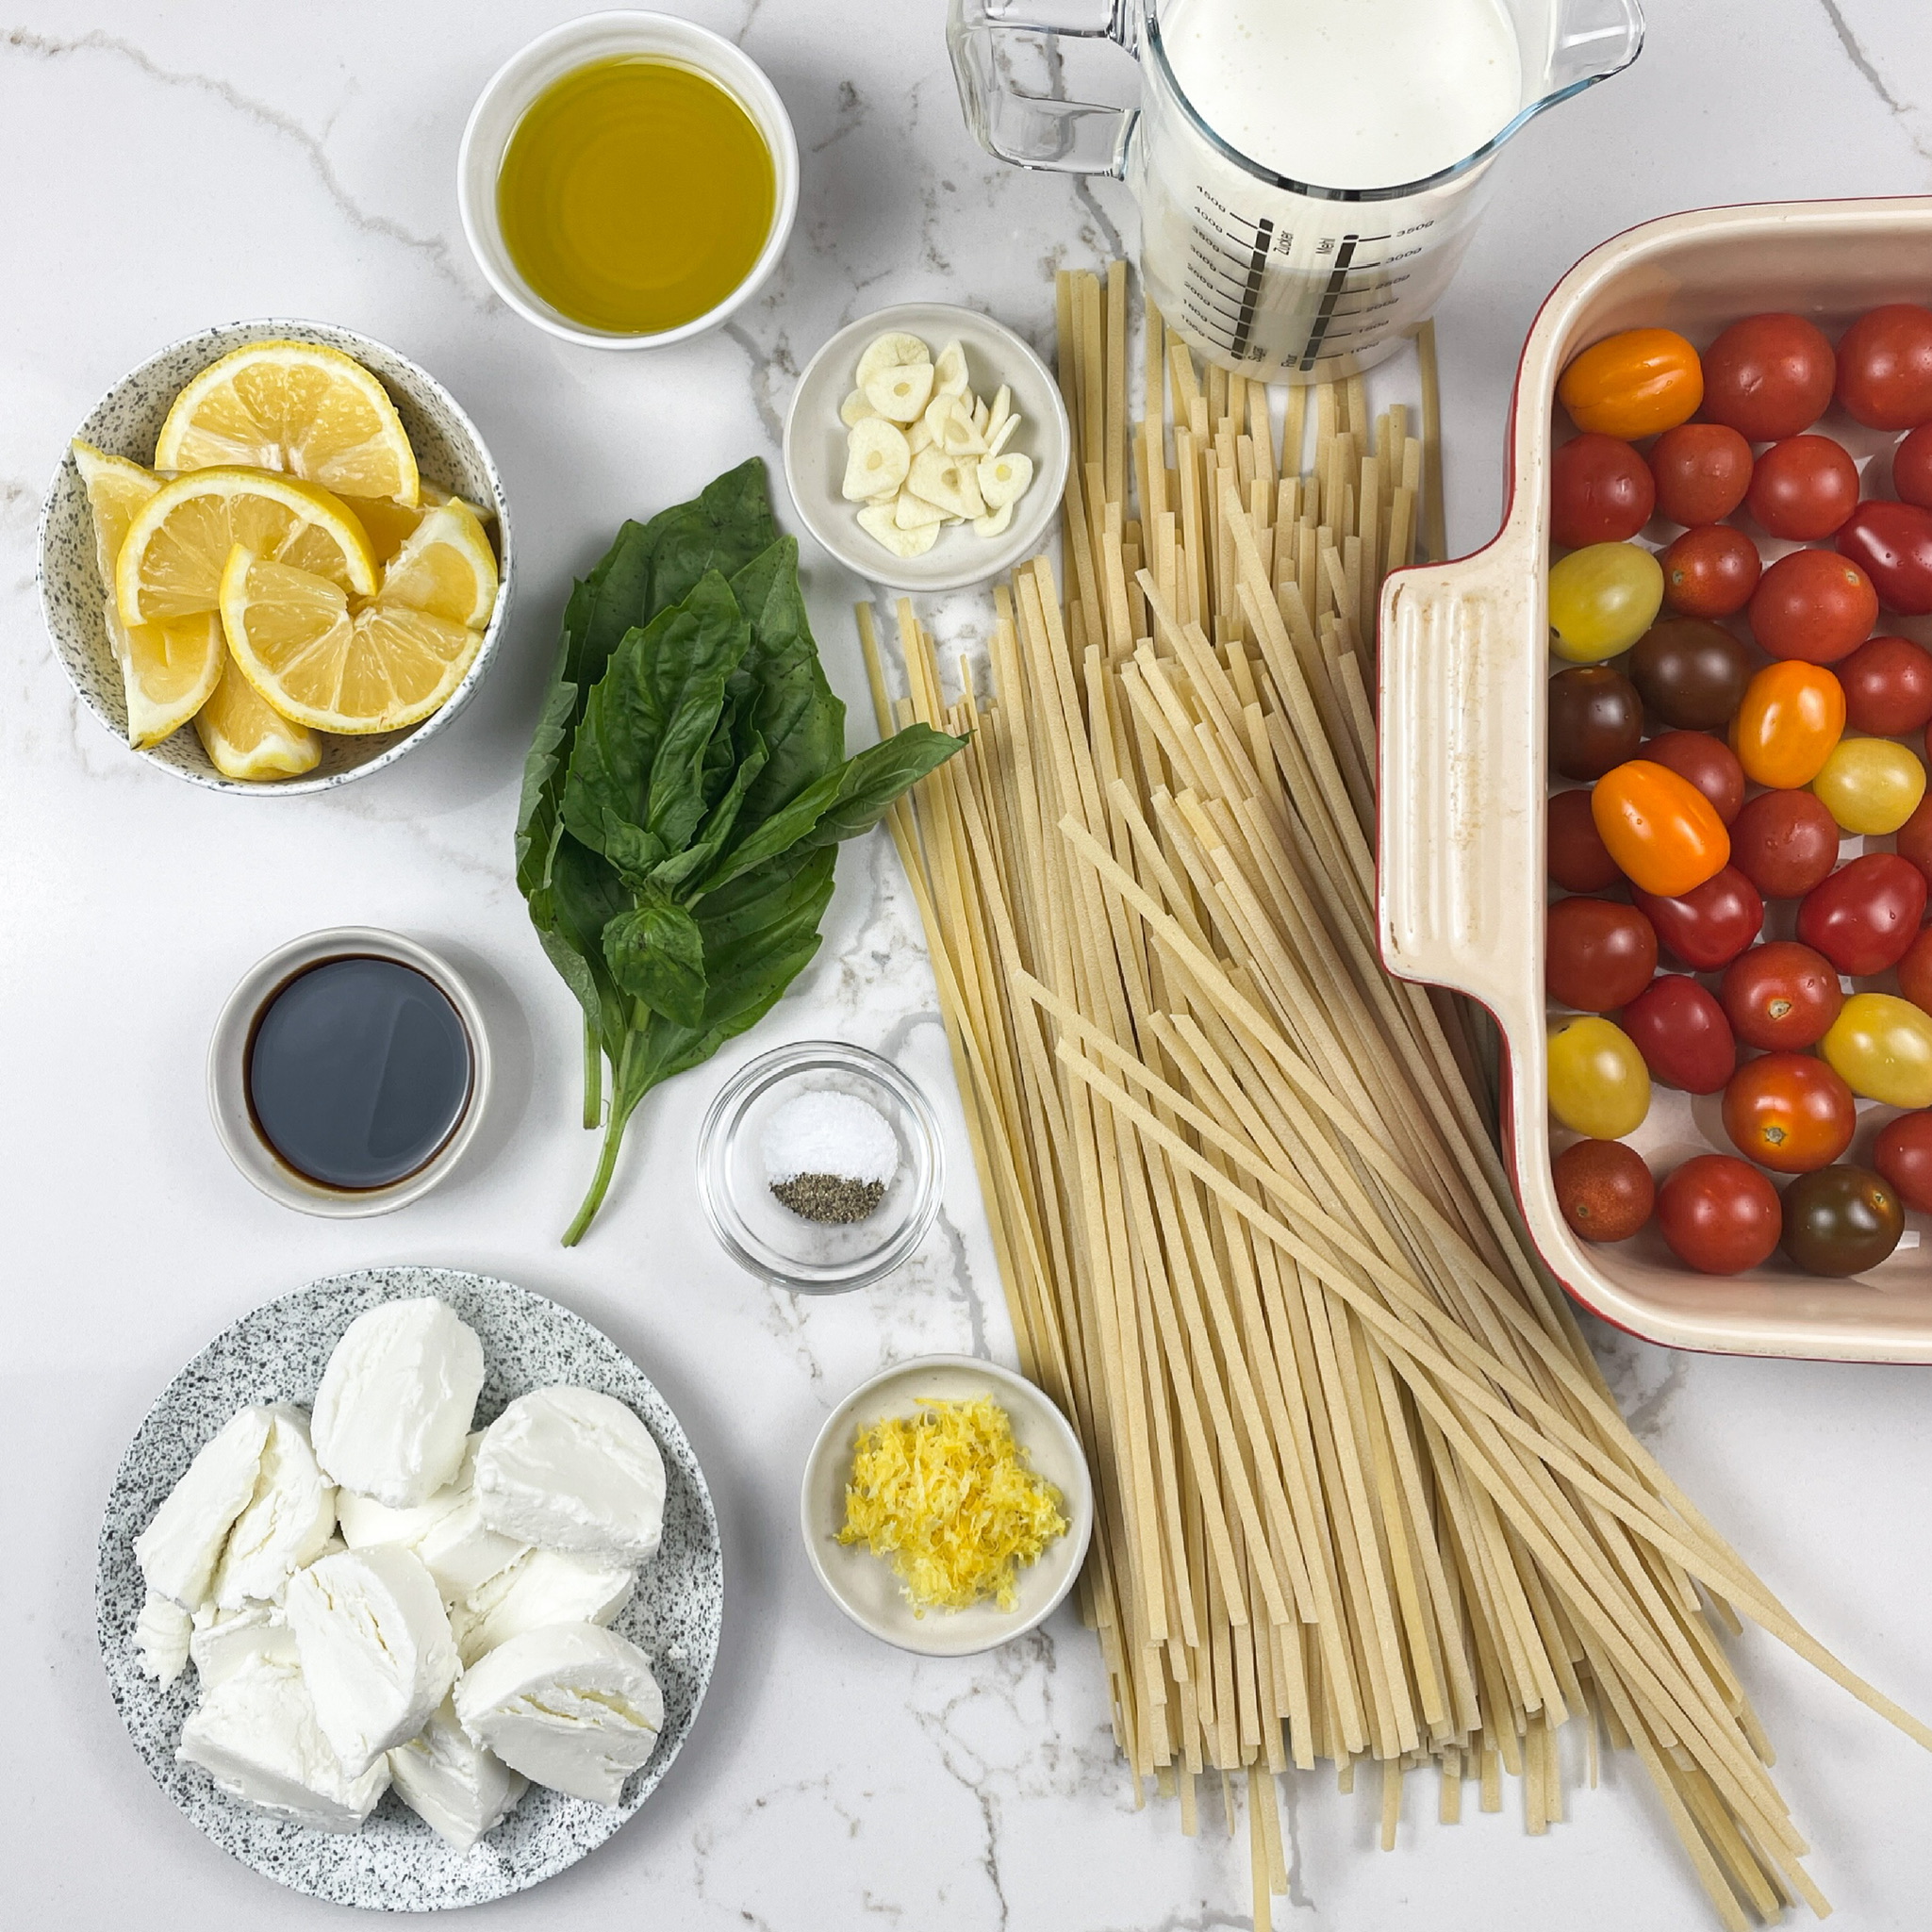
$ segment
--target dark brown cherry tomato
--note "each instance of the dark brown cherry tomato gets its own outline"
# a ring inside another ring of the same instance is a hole
[[[1599,1243],[1624,1240],[1638,1232],[1650,1218],[1656,1191],[1647,1166],[1635,1150],[1618,1140],[1584,1139],[1564,1149],[1553,1162],[1553,1177],[1560,1209],[1571,1229],[1583,1239]]]
[[[1768,313],[1749,317],[1728,326],[1702,354],[1706,388],[1701,411],[1708,420],[1732,427],[1752,441],[1769,441],[1798,434],[1822,416],[1832,396],[1836,360],[1829,341],[1814,324],[1791,313]]]
[[[1590,782],[1637,754],[1643,733],[1643,702],[1631,680],[1604,665],[1568,667],[1548,682],[1548,752],[1550,765],[1564,777]]]
[[[1932,723],[1932,653],[1906,637],[1884,636],[1870,638],[1836,667],[1845,696],[1847,724],[1857,731],[1878,736],[1905,735]]]
[[[1645,703],[1663,724],[1674,729],[1712,730],[1726,725],[1742,700],[1750,676],[1751,661],[1746,646],[1717,623],[1698,618],[1670,617],[1654,623],[1635,644],[1627,660],[1629,678]]]
[[[1928,794],[1894,836],[1896,852],[1917,867],[1932,885],[1932,791]],[[1927,755],[1932,757],[1932,729],[1928,729]]]
[[[1909,432],[1894,449],[1892,463],[1892,485],[1895,495],[1902,501],[1919,507],[1932,509],[1932,422],[1927,422]]]
[[[1907,1205],[1924,1212],[1932,1212],[1932,1111],[1922,1110],[1898,1115],[1882,1130],[1873,1147],[1873,1166],[1900,1195]]]
[[[1898,964],[1897,970],[1900,991],[1903,997],[1924,1011],[1932,1012],[1932,926],[1921,928]]]
[[[1655,499],[1655,486],[1649,467],[1628,441],[1597,433],[1584,433],[1555,450],[1551,466],[1551,525],[1554,541],[1568,550],[1601,542],[1622,542],[1634,536],[1649,520]]]
[[[1674,1170],[1657,1190],[1656,1212],[1660,1231],[1678,1261],[1699,1272],[1723,1275],[1739,1273],[1763,1263],[1777,1247],[1782,1222],[1778,1194],[1764,1173],[1734,1156],[1709,1154],[1693,1157]]]
[[[1745,779],[1742,767],[1729,747],[1709,733],[1693,731],[1669,731],[1647,741],[1643,748],[1643,756],[1679,773],[1706,796],[1727,826],[1734,822],[1744,802]]]
[[[1878,612],[1878,596],[1869,576],[1857,560],[1819,549],[1791,552],[1766,569],[1749,601],[1749,621],[1758,643],[1772,656],[1830,665],[1848,654],[1870,635]]]
[[[1695,980],[1682,975],[1660,976],[1624,1008],[1618,1023],[1639,1049],[1654,1081],[1697,1095],[1718,1092],[1731,1078],[1738,1063],[1733,1030],[1717,999]]]
[[[1724,967],[1756,939],[1763,924],[1764,905],[1759,891],[1735,865],[1728,865],[1714,876],[1680,898],[1661,898],[1632,888],[1633,905],[1648,918],[1658,941],[1695,971],[1714,971]]]
[[[1837,353],[1836,399],[1856,421],[1869,427],[1886,430],[1911,429],[1932,418],[1932,310],[1911,304],[1891,304],[1873,309],[1854,322],[1841,339]]]
[[[1830,875],[1837,862],[1841,834],[1827,807],[1808,790],[1768,791],[1747,801],[1731,828],[1731,861],[1767,899],[1802,899]]]
[[[1587,788],[1551,793],[1546,805],[1546,867],[1551,880],[1565,890],[1575,893],[1597,893],[1618,883],[1623,876],[1596,831]]]
[[[1882,972],[1901,960],[1919,931],[1927,902],[1927,881],[1918,868],[1896,853],[1869,852],[1849,862],[1807,894],[1799,908],[1796,925],[1797,939],[1823,954],[1839,971],[1858,978]]]
[[[1836,535],[1840,554],[1868,576],[1879,603],[1903,615],[1917,616],[1932,612],[1932,511],[1903,503],[1875,500],[1861,504]]]
[[[1745,608],[1759,582],[1762,564],[1756,544],[1742,532],[1726,524],[1690,529],[1671,544],[1660,559],[1664,575],[1663,605],[1678,615],[1702,618],[1723,618]]]
[[[1692,527],[1719,523],[1742,504],[1751,484],[1753,460],[1748,441],[1734,429],[1717,422],[1687,422],[1665,432],[1651,448],[1647,460],[1654,482],[1656,512],[1670,520]]]
[[[1725,1089],[1722,1110],[1725,1131],[1742,1155],[1779,1173],[1802,1173],[1828,1165],[1845,1152],[1857,1126],[1856,1100],[1846,1082],[1824,1061],[1804,1053],[1771,1052],[1741,1065]]]
[[[1816,1044],[1837,1017],[1845,999],[1838,974],[1827,960],[1809,947],[1792,941],[1773,941],[1748,949],[1726,967],[1718,997],[1736,1035],[1750,1046],[1768,1051],[1796,1051]]]
[[[1903,1203],[1893,1186],[1879,1173],[1847,1164],[1809,1172],[1787,1187],[1782,1203],[1782,1248],[1795,1265],[1809,1274],[1843,1278],[1875,1268],[1893,1252],[1904,1230]]]
[[[1656,968],[1658,950],[1657,935],[1644,915],[1629,905],[1586,897],[1574,897],[1556,900],[1546,912],[1545,982],[1550,996],[1560,1003],[1586,1012],[1606,1013],[1626,1005],[1647,985]]]
[[[1831,535],[1849,518],[1859,501],[1859,480],[1856,463],[1842,446],[1825,436],[1801,435],[1777,442],[1757,458],[1746,502],[1751,516],[1772,537],[1810,542]]]

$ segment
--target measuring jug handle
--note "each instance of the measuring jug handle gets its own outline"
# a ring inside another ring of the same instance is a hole
[[[947,39],[964,115],[976,139],[995,157],[1021,167],[1073,173],[1119,175],[1124,170],[1129,140],[1139,111],[1023,91],[1016,78],[1016,56],[1043,62],[1049,86],[1057,88],[1058,40],[1110,41],[1132,53],[1138,23],[1138,0],[949,0]]]

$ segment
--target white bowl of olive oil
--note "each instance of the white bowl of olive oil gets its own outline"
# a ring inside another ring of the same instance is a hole
[[[800,177],[796,139],[787,111],[768,76],[738,47],[704,27],[668,15],[623,9],[570,21],[526,44],[487,83],[467,123],[458,159],[458,198],[465,232],[484,275],[513,310],[556,337],[585,346],[629,349],[669,346],[717,327],[755,292],[783,256],[796,214]]]

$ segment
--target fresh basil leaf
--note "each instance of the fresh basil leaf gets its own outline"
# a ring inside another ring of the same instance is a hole
[[[746,723],[765,740],[770,754],[765,772],[748,798],[742,819],[748,827],[756,825],[791,801],[805,787],[839,766],[845,757],[845,708],[825,681],[798,578],[796,541],[786,537],[767,550],[732,578],[734,593],[752,626],[752,642],[740,671],[753,690]]]
[[[604,928],[632,908],[634,898],[613,867],[599,854],[566,833],[559,837],[553,861],[551,889],[555,932],[543,933],[546,950],[597,1028],[608,1056],[615,1062],[628,1020],[632,1001],[618,984],[606,962],[603,946]],[[566,966],[562,954],[574,957],[575,966]]]
[[[643,535],[651,564],[648,603],[630,621],[640,624],[685,599],[710,570],[730,577],[778,539],[779,532],[771,514],[764,460],[754,457],[715,480],[692,502],[668,509],[644,527]]]
[[[650,875],[650,883],[667,891],[673,891],[709,868],[727,843],[743,808],[745,798],[767,764],[767,754],[762,739],[754,736],[743,751],[729,790],[716,802],[690,846],[656,866]]]
[[[660,891],[640,896],[636,909],[611,920],[603,936],[604,953],[615,981],[627,993],[672,1021],[694,1028],[702,1027],[704,1015],[706,984],[703,939],[692,913]]]

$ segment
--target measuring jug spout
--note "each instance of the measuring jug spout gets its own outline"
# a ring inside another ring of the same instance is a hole
[[[1625,70],[1639,57],[1644,41],[1644,19],[1639,0],[1509,0],[1522,50],[1525,89],[1524,107],[1489,146],[1499,146],[1539,113]]]

